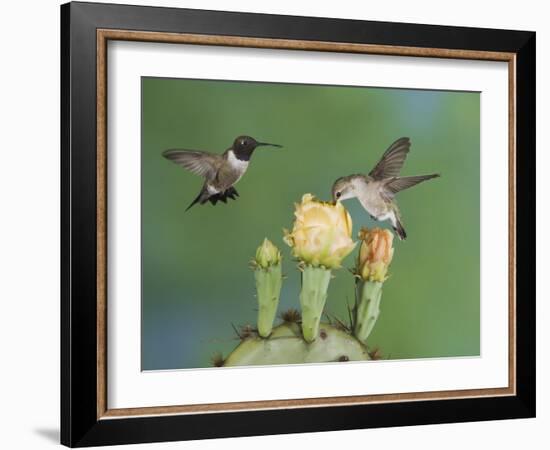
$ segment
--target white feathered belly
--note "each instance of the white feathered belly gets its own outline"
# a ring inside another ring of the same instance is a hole
[[[369,187],[365,190],[366,191],[357,197],[363,207],[371,216],[375,217],[379,220],[384,220],[388,218],[391,212],[387,205],[383,200],[377,190]]]
[[[208,194],[213,195],[214,195],[220,192],[220,190],[211,184],[207,184],[206,186]]]

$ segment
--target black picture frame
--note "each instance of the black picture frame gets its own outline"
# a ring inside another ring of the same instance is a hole
[[[61,5],[61,443],[72,447],[338,430],[533,417],[535,413],[535,79],[535,32],[348,20],[88,3],[77,3]],[[98,29],[130,30],[312,41],[335,42],[392,46],[508,52],[516,54],[516,109],[515,122],[516,266],[516,395],[491,397],[364,404],[218,413],[146,416],[109,419],[98,417],[97,364],[98,359],[97,306],[97,170],[96,105],[97,97],[96,64]]]

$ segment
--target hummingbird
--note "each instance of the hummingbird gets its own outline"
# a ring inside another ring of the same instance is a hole
[[[204,178],[204,182],[201,190],[198,195],[188,207],[186,211],[196,204],[204,204],[209,201],[214,205],[219,201],[227,204],[227,199],[236,199],[239,195],[234,186],[247,171],[252,154],[257,147],[266,146],[281,148],[282,145],[256,141],[253,137],[243,135],[236,138],[231,147],[221,154],[217,154],[205,151],[178,149],[170,149],[163,152],[163,156],[193,173]]]
[[[332,194],[334,202],[353,198],[357,198],[363,207],[370,215],[373,220],[382,221],[389,220],[394,230],[401,240],[405,240],[407,235],[402,223],[400,212],[395,199],[396,194],[429,179],[439,177],[439,174],[399,177],[400,171],[410,150],[410,138],[402,137],[390,145],[374,168],[370,171],[368,175],[358,174],[342,177],[336,180],[332,188]]]

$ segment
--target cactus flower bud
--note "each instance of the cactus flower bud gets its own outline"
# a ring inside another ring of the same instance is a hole
[[[269,239],[265,238],[262,244],[258,248],[256,252],[255,259],[255,263],[260,267],[265,269],[273,265],[279,264],[281,260],[281,254],[279,250]]]
[[[360,341],[365,342],[370,334],[379,316],[383,284],[387,277],[388,268],[392,260],[394,251],[393,245],[393,234],[388,230],[377,228],[372,229],[362,228],[359,234],[361,244],[355,271],[357,277],[356,286],[356,298],[354,328],[354,334]]]
[[[344,206],[339,202],[335,204],[317,200],[310,194],[304,194],[301,203],[295,205],[295,222],[291,232],[285,230],[285,242],[292,247],[292,255],[307,265],[317,267],[322,266],[328,269],[340,267],[342,260],[354,249],[355,244],[351,238],[352,228],[352,220]]]
[[[258,317],[257,321],[259,336],[266,338],[271,334],[274,319],[276,315],[282,284],[282,277],[281,254],[278,248],[269,240],[266,237],[263,242],[257,250],[253,262],[256,285],[258,305]]]
[[[356,267],[356,274],[365,281],[375,281],[382,282],[386,280],[388,268],[391,262],[394,253],[393,242],[393,235],[390,230],[377,228],[370,230],[366,228],[362,228],[359,234],[361,244]]]

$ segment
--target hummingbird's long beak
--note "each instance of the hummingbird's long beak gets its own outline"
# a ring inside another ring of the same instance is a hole
[[[257,146],[270,146],[278,148],[282,148],[283,147],[282,145],[270,143],[259,142],[258,141]]]

